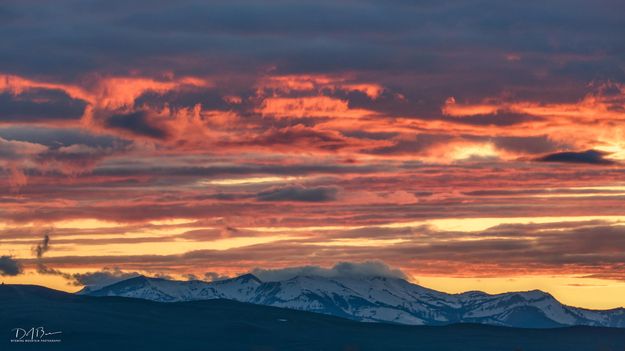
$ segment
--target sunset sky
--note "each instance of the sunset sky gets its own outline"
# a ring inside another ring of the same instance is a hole
[[[622,0],[486,1],[371,1],[365,0],[229,1],[13,0],[0,2],[0,280],[9,283],[39,284],[74,292],[96,277],[122,277],[136,273],[180,279],[214,279],[248,272],[256,268],[278,268],[309,265],[329,267],[339,262],[381,261],[404,272],[414,283],[449,292],[484,290],[490,292],[543,289],[564,303],[593,309],[625,306],[625,4]]]

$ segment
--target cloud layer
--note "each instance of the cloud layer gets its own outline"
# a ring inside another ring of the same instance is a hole
[[[461,1],[281,1],[271,4],[254,0],[153,2],[59,0],[52,3],[24,0],[0,4],[0,249],[5,275],[21,271],[11,264],[19,261],[25,272],[35,271],[89,285],[96,280],[118,279],[126,272],[160,274],[217,279],[261,267],[298,267],[317,274],[356,274],[362,270],[397,275],[380,266],[332,266],[337,262],[363,262],[381,260],[409,274],[464,277],[550,274],[622,280],[625,275],[620,253],[624,191],[625,134],[624,7],[623,1],[552,1],[545,3],[494,0],[471,4]],[[42,228],[54,228],[52,251],[44,234]],[[269,269],[264,274],[289,274]]]

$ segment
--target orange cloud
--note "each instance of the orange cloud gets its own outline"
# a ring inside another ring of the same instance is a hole
[[[510,102],[500,101],[492,98],[484,100],[482,103],[472,104],[468,103],[464,104],[457,103],[455,97],[449,97],[445,102],[442,108],[442,112],[446,115],[457,117],[470,116],[484,114],[494,114],[500,111],[504,111],[543,117],[558,118],[565,118],[574,121],[586,121],[605,120],[603,121],[625,120],[625,85],[617,84],[609,84],[619,90],[620,94],[609,96],[603,95],[602,91],[604,88],[600,87],[599,93],[592,93],[588,94],[578,101],[573,103],[541,103],[532,101]]]
[[[354,77],[347,75],[286,75],[284,76],[269,76],[261,80],[257,86],[257,92],[261,95],[265,95],[265,90],[269,90],[280,93],[288,93],[294,91],[317,93],[324,91],[335,92],[340,90],[345,91],[357,91],[363,93],[373,100],[377,99],[385,89],[381,85],[368,82],[355,82]]]
[[[359,91],[365,94],[373,100],[377,100],[385,89],[383,87],[377,84],[346,84],[344,85],[340,85],[339,87],[346,90],[353,91]]]
[[[269,116],[277,118],[292,118],[315,117],[344,118],[356,118],[373,114],[373,112],[362,109],[350,109],[347,101],[325,96],[313,96],[315,97],[292,98],[269,98],[265,99],[257,111],[264,116]]]
[[[206,80],[194,77],[185,77],[178,79],[173,79],[170,81],[158,81],[150,78],[136,77],[107,77],[98,81],[93,91],[95,104],[100,108],[115,109],[131,106],[138,97],[148,91],[155,92],[161,94],[165,92],[178,89],[183,86],[206,87],[212,86],[212,83]]]
[[[488,114],[493,114],[497,112],[501,107],[501,106],[490,104],[457,104],[455,97],[449,97],[445,102],[442,108],[442,112],[446,115],[456,117],[471,116],[475,115]]]
[[[86,90],[76,85],[44,82],[29,79],[14,75],[0,74],[0,91],[5,92],[9,92],[15,95],[20,94],[27,90],[35,88],[54,89],[65,91],[70,97],[87,101],[93,101],[91,98],[91,94]]]

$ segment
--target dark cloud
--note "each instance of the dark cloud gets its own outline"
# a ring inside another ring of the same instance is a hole
[[[249,140],[238,142],[239,145],[247,145],[276,147],[287,147],[288,149],[299,148],[314,148],[335,151],[350,146],[349,142],[341,134],[336,132],[319,130],[299,125],[281,128],[272,128],[261,134],[260,134]]]
[[[0,93],[0,123],[6,122],[15,123],[48,122],[56,120],[77,120],[81,118],[87,105],[85,101],[72,98],[61,90],[35,89],[29,89],[19,94],[5,93]]]
[[[39,274],[52,275],[60,276],[66,279],[71,279],[71,274],[65,273],[59,270],[50,267],[45,264],[43,258],[44,254],[50,250],[50,235],[54,229],[46,229],[43,234],[43,238],[37,245],[32,248],[33,253],[36,255],[36,259],[37,271]]]
[[[601,165],[610,165],[615,163],[615,162],[604,157],[610,153],[593,150],[589,150],[581,152],[560,152],[551,154],[541,157],[535,160],[542,162],[549,162],[572,163],[588,164]]]
[[[348,137],[352,137],[361,139],[382,140],[388,140],[392,139],[398,135],[398,133],[390,132],[370,132],[358,130],[353,130],[349,131],[343,131],[342,134]]]
[[[143,136],[156,139],[165,139],[169,136],[167,130],[150,120],[149,114],[143,110],[126,114],[116,114],[111,116],[105,121],[105,125],[108,127],[122,130],[138,136]]]
[[[52,230],[46,230],[43,235],[43,238],[40,243],[33,247],[32,252],[36,255],[37,259],[41,259],[46,252],[49,251],[50,247],[50,238],[49,234],[50,234]]]
[[[385,67],[384,84],[402,91],[412,101],[406,104],[414,116],[430,113],[449,96],[481,97],[505,91],[519,98],[542,97],[552,101],[577,99],[584,84],[595,79],[625,79],[620,63],[624,20],[618,15],[625,6],[619,1],[601,0],[597,6],[588,2],[560,0],[539,4],[492,0],[470,5],[457,0],[408,2],[404,1],[282,1],[272,4],[254,0],[205,2],[194,0],[173,3],[98,1],[80,4],[68,0],[56,1],[54,6],[28,1],[7,1],[4,5],[3,35],[0,45],[4,49],[0,64],[6,70],[30,76],[61,76],[65,80],[96,71],[112,75],[134,71],[157,74],[172,71],[178,74],[230,74],[255,73],[271,67],[282,73],[340,72],[353,71],[374,80],[380,75],[380,67]],[[511,52],[520,58],[511,62],[504,58]],[[491,123],[474,118],[475,123]],[[498,123],[506,123],[511,119],[500,119]],[[35,3],[39,11],[30,11]],[[23,42],[32,43],[24,49]]]
[[[450,120],[456,123],[483,126],[512,126],[518,124],[542,120],[542,118],[535,116],[513,113],[499,112],[495,114],[486,114],[480,115],[464,116],[461,118],[454,118],[452,119],[448,118],[445,120]]]
[[[15,276],[21,274],[23,271],[22,264],[11,256],[3,255],[5,256],[0,256],[0,275],[5,276]]]
[[[508,150],[528,154],[542,154],[556,150],[563,145],[553,141],[546,136],[529,136],[527,137],[493,137],[492,140],[497,147]]]
[[[420,153],[434,146],[444,144],[456,139],[454,136],[441,134],[419,134],[413,137],[415,138],[405,139],[400,139],[396,140],[394,145],[376,148],[364,151],[373,154],[378,154],[382,155],[387,154],[413,154]]]
[[[323,202],[336,200],[336,196],[338,191],[336,187],[309,187],[309,188],[301,186],[286,186],[272,189],[258,193],[256,197],[258,201],[290,201],[313,202]]]
[[[110,268],[106,267],[99,271],[73,274],[71,276],[74,285],[84,286],[89,290],[96,290],[102,287],[127,279],[139,276],[141,275],[136,272],[126,272],[117,267]]]

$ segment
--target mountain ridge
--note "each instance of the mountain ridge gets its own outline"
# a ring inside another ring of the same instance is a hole
[[[34,285],[7,285],[0,285],[0,330],[10,331],[14,328],[42,327],[46,330],[63,332],[52,337],[62,340],[57,343],[46,343],[45,349],[62,351],[85,350],[206,350],[289,350],[296,351],[319,350],[358,350],[365,351],[392,350],[455,351],[459,350],[474,351],[591,351],[622,351],[625,347],[625,329],[580,326],[548,329],[523,329],[474,324],[457,324],[442,326],[416,326],[381,323],[363,323],[327,315],[221,299],[167,303],[124,297],[95,297],[68,293]],[[5,336],[14,337],[15,333],[9,333]]]
[[[286,280],[264,282],[252,274],[246,274],[241,276],[219,281],[207,282],[197,280],[181,281],[139,276],[120,281],[93,291],[85,291],[80,293],[92,296],[118,296],[139,298],[162,302],[172,302],[221,299],[321,313],[361,321],[416,325],[444,325],[458,323],[472,323],[525,328],[546,328],[581,325],[625,328],[625,309],[593,310],[563,305],[549,293],[537,290],[492,294],[476,291],[453,294],[441,292],[412,283],[400,278],[376,276],[366,277],[325,277],[310,275],[299,275]]]

